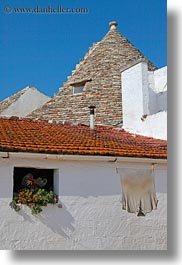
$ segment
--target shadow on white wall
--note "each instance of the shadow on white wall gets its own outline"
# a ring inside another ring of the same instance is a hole
[[[74,219],[71,214],[67,211],[66,207],[64,205],[61,209],[57,207],[57,205],[51,206],[53,205],[48,205],[47,207],[43,207],[43,212],[40,214],[36,216],[30,215],[23,210],[19,211],[18,214],[23,217],[26,222],[33,224],[35,223],[35,225],[37,224],[37,220],[42,223],[53,232],[65,238],[68,238],[75,229],[73,223],[74,225]]]

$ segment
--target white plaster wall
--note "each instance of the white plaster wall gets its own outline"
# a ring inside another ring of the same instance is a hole
[[[164,112],[159,112],[156,114],[150,115],[143,119],[139,118],[132,123],[133,124],[128,124],[124,123],[123,126],[124,129],[129,132],[134,133],[145,136],[152,137],[158,139],[168,140],[167,139],[167,112],[163,111]]]
[[[144,164],[119,163],[116,165],[110,162],[68,161],[39,160],[17,159],[13,158],[9,159],[0,158],[0,249],[38,249],[42,250],[51,249],[83,250],[90,249],[96,249],[101,250],[106,249],[133,250],[137,249],[146,250],[163,250],[167,248],[167,199],[166,166],[158,167],[155,172],[155,181],[158,200],[159,200],[158,209],[148,214],[144,217],[138,217],[121,209],[121,190],[120,177],[117,173],[115,167],[145,167],[150,165]],[[45,207],[42,213],[36,216],[31,215],[30,210],[25,206],[17,213],[9,207],[13,189],[12,174],[14,166],[49,168],[56,169],[56,174],[59,178],[57,182],[60,198],[63,205],[62,209],[58,208],[57,205]]]
[[[154,77],[155,83],[154,88],[153,88],[155,92],[160,93],[158,92],[163,92],[167,91],[167,66],[166,66],[164,67],[163,67],[154,71]]]
[[[24,117],[26,116],[36,109],[40,107],[44,104],[51,99],[51,98],[45,95],[40,92],[35,88],[33,87],[31,87],[22,95],[6,109],[1,113],[1,116],[13,116]]]
[[[149,114],[154,114],[160,111],[167,111],[167,66],[162,68],[161,68],[153,72],[149,72],[148,70],[148,81],[149,99],[150,97],[149,104]]]
[[[137,122],[136,120],[144,114],[143,103],[143,84],[142,79],[143,73],[141,72],[145,71],[146,65],[147,64],[140,63],[128,69],[122,73],[122,97],[123,117],[123,124],[125,125],[130,124],[134,127]]]
[[[126,70],[122,74],[122,94],[123,116],[123,128],[128,131],[131,132],[160,139],[167,139],[167,93],[165,84],[167,76],[167,68],[165,67],[154,72],[147,72],[147,63],[142,62]]]

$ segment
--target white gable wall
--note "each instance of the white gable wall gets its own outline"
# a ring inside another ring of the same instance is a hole
[[[149,72],[147,66],[147,62],[141,62],[126,70],[122,74],[122,94],[123,116],[123,128],[128,131],[138,134],[152,137],[160,139],[167,139],[167,67],[162,68],[153,72]]]
[[[36,109],[40,107],[51,99],[51,98],[43,94],[33,87],[31,87],[26,91],[20,97],[1,113],[1,116],[13,116],[24,117],[26,116]]]
[[[0,158],[0,249],[97,249],[167,249],[167,190],[166,179],[167,181],[166,165],[157,166],[155,172],[155,181],[157,196],[159,200],[158,209],[151,212],[144,217],[138,217],[121,209],[121,188],[120,177],[116,171],[116,167],[148,167],[149,163],[117,162],[117,163],[105,161],[91,161],[77,160],[65,161],[41,159],[15,158]],[[33,216],[25,205],[18,213],[9,207],[13,192],[13,169],[15,166],[24,167],[47,168],[51,168],[55,169],[56,188],[59,193],[63,208],[58,208],[57,205],[50,205],[44,208],[43,212],[37,216]]]

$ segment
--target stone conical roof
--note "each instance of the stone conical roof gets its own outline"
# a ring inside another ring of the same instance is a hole
[[[6,109],[13,103],[21,96],[26,92],[28,91],[30,87],[28,87],[30,86],[26,87],[20,91],[14,94],[0,102],[0,113],[4,111]]]
[[[41,107],[43,105],[50,100],[52,99],[42,93],[36,88],[32,86],[28,86],[23,89],[7,98],[0,102],[0,116],[6,116],[4,117],[15,116],[24,117],[26,116],[34,110]],[[30,102],[35,98],[37,99],[33,101],[34,102]]]
[[[96,105],[96,124],[102,124],[114,126],[122,123],[122,104],[121,71],[127,68],[131,65],[143,60],[147,61],[149,70],[153,70],[157,68],[135,47],[123,36],[119,32],[116,27],[116,22],[110,22],[110,29],[103,39],[99,42],[93,45],[85,56],[76,67],[76,69],[72,72],[72,76],[68,77],[68,81],[64,83],[64,87],[60,89],[59,93],[55,95],[54,100],[46,104],[40,109],[33,112],[29,117],[36,119],[54,120],[57,122],[63,122],[80,123],[89,124],[89,115],[88,106],[92,105]],[[85,84],[84,85],[83,93],[79,94],[73,95],[73,85]]]

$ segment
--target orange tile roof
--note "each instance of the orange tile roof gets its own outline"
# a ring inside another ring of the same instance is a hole
[[[96,126],[94,130],[92,130],[87,126],[80,125],[60,124],[53,124],[43,121],[34,121],[27,119],[12,118],[8,119],[0,118],[0,151],[19,152],[47,153],[52,154],[84,155],[113,156],[131,157],[154,158],[167,159],[167,142],[164,140],[160,140],[148,137],[132,134],[123,130],[119,130],[103,126]]]

